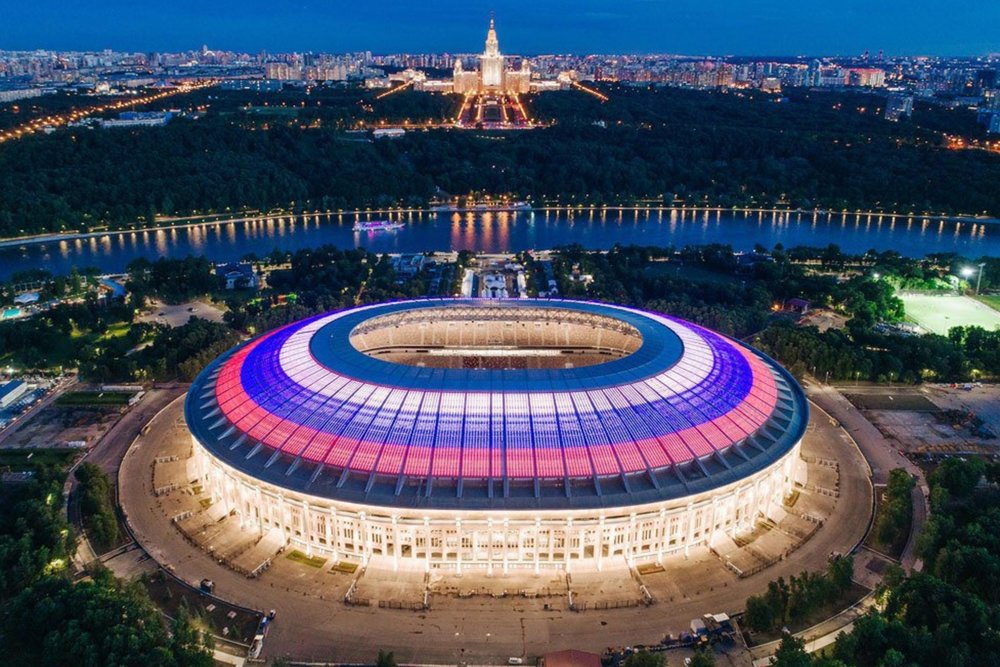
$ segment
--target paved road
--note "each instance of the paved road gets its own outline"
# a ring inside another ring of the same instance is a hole
[[[76,465],[85,461],[97,465],[114,479],[118,473],[119,466],[126,452],[134,439],[151,418],[186,391],[187,385],[175,385],[164,389],[152,389],[116,423],[104,435],[88,452],[85,458]],[[74,561],[81,566],[88,564],[99,557],[83,533],[79,537]],[[77,481],[71,470],[64,491],[67,503],[67,513],[73,523],[79,526],[79,517],[69,501],[76,489]]]
[[[204,552],[188,543],[165,517],[152,494],[152,465],[157,453],[170,444],[171,429],[182,417],[182,401],[178,399],[152,421],[147,435],[141,436],[126,456],[119,472],[121,500],[139,540],[154,558],[191,583],[211,577],[221,597],[254,609],[278,609],[278,621],[273,625],[263,652],[270,656],[289,654],[307,660],[370,661],[379,646],[394,650],[398,661],[412,662],[502,664],[509,656],[537,655],[549,649],[576,648],[601,652],[606,646],[658,643],[666,632],[686,629],[690,620],[707,612],[740,611],[747,596],[758,592],[765,581],[825,566],[829,552],[848,550],[863,535],[868,522],[871,492],[864,461],[847,437],[821,438],[841,461],[841,498],[861,498],[860,502],[838,502],[830,519],[809,542],[779,563],[748,579],[730,578],[726,585],[703,591],[701,581],[676,582],[690,594],[646,607],[580,613],[544,610],[540,600],[437,600],[429,613],[346,606],[334,599],[320,599],[316,590],[281,575],[277,565],[259,579],[250,580],[221,565]],[[830,428],[820,423],[816,429]]]
[[[910,537],[900,559],[904,568],[920,570],[923,565],[916,552],[916,540],[927,518],[929,511],[929,488],[921,469],[891,445],[876,427],[833,386],[806,383],[805,387],[809,398],[829,414],[836,418],[857,443],[872,469],[872,479],[877,484],[885,484],[892,469],[902,468],[915,477],[917,482],[913,492],[913,517]]]

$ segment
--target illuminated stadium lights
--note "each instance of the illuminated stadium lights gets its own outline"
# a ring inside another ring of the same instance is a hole
[[[800,473],[799,444],[807,418],[806,401],[794,380],[770,360],[732,340],[674,318],[620,307],[584,302],[435,300],[375,305],[313,317],[259,337],[221,357],[196,380],[185,404],[198,472],[214,502],[239,516],[241,525],[260,534],[276,530],[297,548],[365,562],[373,556],[417,560],[427,567],[556,567],[625,565],[710,543],[714,536],[749,530],[760,516],[775,516]]]

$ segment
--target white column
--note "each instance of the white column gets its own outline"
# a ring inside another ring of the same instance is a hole
[[[548,553],[548,563],[551,564],[554,562],[554,540],[556,529],[550,524],[547,529]]]
[[[300,528],[302,536],[306,543],[306,553],[307,557],[311,558],[313,554],[312,547],[311,527],[308,502],[303,501],[301,509],[300,524]]]
[[[686,516],[687,523],[684,549],[685,557],[689,556],[690,547],[694,532],[694,514],[692,504],[688,502]]]
[[[661,508],[659,514],[658,537],[657,564],[662,564],[662,560],[669,537],[668,532],[668,526],[665,508]]]
[[[369,542],[368,524],[365,512],[359,512],[357,516],[357,523],[362,535],[362,562],[365,567],[368,563],[370,553]]]
[[[533,552],[534,554],[534,571],[536,575],[539,574],[540,566],[539,567],[540,555],[540,544],[541,528],[540,526],[541,522],[539,518],[535,519]]]
[[[461,575],[462,565],[462,551],[463,547],[462,528],[462,522],[460,518],[456,518],[455,522],[456,524],[457,541],[456,554],[456,570],[458,575]]]
[[[264,505],[264,499],[259,486],[257,488],[257,527],[260,528],[260,534],[264,535],[264,513],[267,509]]]
[[[488,559],[487,568],[487,572],[488,576],[492,576],[493,572],[494,533],[493,526],[493,519],[489,518],[487,522],[488,530],[488,544],[487,555]]]
[[[330,507],[330,518],[328,531],[328,541],[332,551],[332,558],[339,561],[339,550],[341,534],[338,515],[336,508]]]
[[[324,520],[324,536],[327,549],[331,551],[334,559],[336,559],[336,549],[332,542],[332,526],[334,511],[331,507],[327,517]]]
[[[564,533],[564,559],[566,572],[570,572],[571,556],[570,550],[571,536],[573,532],[573,518],[568,518]]]
[[[637,552],[636,544],[637,540],[637,518],[635,513],[631,513],[629,519],[629,529],[627,543],[627,553],[626,560],[627,564],[631,566],[634,565],[636,552]]]
[[[717,496],[713,496],[711,510],[711,522],[707,542],[710,547],[713,541],[718,521],[718,508],[719,502]]]
[[[505,576],[508,572],[508,561],[509,547],[508,543],[509,535],[509,519],[504,518],[503,523],[503,573]]]
[[[393,565],[394,571],[398,571],[401,547],[399,537],[398,517],[394,514],[392,517],[392,529],[393,551]]]
[[[425,571],[429,572],[430,568],[431,550],[431,535],[430,522],[428,517],[424,517],[424,530],[425,552]]]
[[[283,495],[278,495],[278,515],[279,513],[278,521],[281,532],[282,541],[283,545],[287,543],[285,505],[285,501]]]
[[[606,528],[606,523],[605,516],[601,515],[599,519],[599,523],[597,543],[595,546],[595,551],[597,570],[602,572],[603,568],[603,557],[604,545],[606,538],[605,532]]]

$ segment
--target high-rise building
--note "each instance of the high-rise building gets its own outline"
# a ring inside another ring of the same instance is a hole
[[[503,86],[504,64],[504,59],[499,50],[499,45],[493,17],[491,18],[486,40],[484,53],[480,56],[480,68],[482,80],[482,87],[486,89],[499,89]]]
[[[523,58],[519,69],[507,69],[505,65],[506,58],[501,54],[494,19],[491,18],[483,53],[478,56],[479,71],[466,70],[460,57],[455,59],[453,70],[453,92],[464,94],[478,93],[513,94],[527,93],[530,89],[531,73],[530,64]]]

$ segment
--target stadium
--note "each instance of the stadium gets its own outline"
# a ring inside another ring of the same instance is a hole
[[[450,299],[386,303],[318,315],[257,337],[219,357],[194,382],[185,401],[185,419],[193,437],[195,472],[211,499],[244,528],[306,553],[362,564],[383,557],[395,567],[510,569],[558,569],[626,567],[709,544],[715,536],[747,533],[763,518],[780,518],[784,499],[805,476],[799,450],[808,419],[808,403],[794,378],[763,354],[707,329],[665,315],[599,303],[527,299],[498,301]]]

